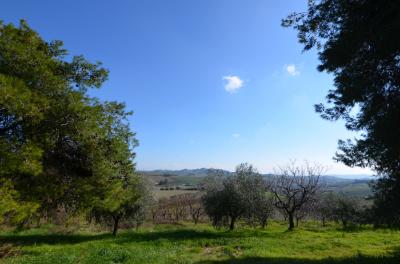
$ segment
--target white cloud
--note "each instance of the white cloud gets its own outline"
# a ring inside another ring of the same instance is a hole
[[[300,74],[299,70],[298,70],[294,64],[288,64],[290,65],[286,65],[286,70],[288,74],[292,76],[296,76]]]
[[[236,133],[232,134],[232,137],[235,138],[239,138],[240,136],[240,134],[239,133]]]
[[[223,76],[222,80],[226,81],[225,85],[224,87],[227,92],[233,93],[240,89],[243,85],[244,81],[242,80],[237,76],[233,75],[228,75],[230,76]]]

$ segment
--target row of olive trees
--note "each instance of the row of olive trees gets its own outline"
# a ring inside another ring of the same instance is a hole
[[[242,219],[246,223],[253,226],[259,225],[264,228],[267,224],[269,218],[278,213],[288,221],[289,231],[298,225],[300,220],[307,218],[320,220],[323,226],[329,221],[340,222],[344,228],[373,222],[370,210],[365,205],[365,201],[333,193],[328,191],[321,176],[325,173],[325,168],[320,165],[306,162],[300,166],[292,162],[278,170],[275,176],[264,177],[252,166],[248,164],[242,164],[237,167],[234,175],[227,177],[222,171],[212,170],[204,185],[206,191],[203,197],[204,210],[210,218],[214,226],[226,226],[233,230],[238,219]]]
[[[327,221],[333,221],[341,223],[344,228],[348,228],[348,227],[366,224],[373,223],[373,219],[371,213],[371,208],[367,205],[365,200],[363,199],[347,196],[343,194],[336,194],[332,192],[328,192],[321,195],[312,205],[313,210],[308,212],[308,215],[313,218],[321,220],[323,226],[325,226]]]

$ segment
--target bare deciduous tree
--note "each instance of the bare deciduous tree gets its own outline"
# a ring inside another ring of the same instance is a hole
[[[294,219],[296,212],[300,210],[306,204],[312,201],[317,194],[321,191],[322,187],[320,177],[325,173],[325,168],[317,164],[310,165],[307,161],[302,165],[297,165],[294,161],[280,168],[277,176],[272,179],[269,184],[269,190],[273,193],[275,202],[274,205],[279,209],[283,210],[289,221],[289,230],[294,229]]]

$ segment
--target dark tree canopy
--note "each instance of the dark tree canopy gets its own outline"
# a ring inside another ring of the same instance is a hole
[[[307,13],[294,13],[282,21],[282,25],[294,27],[298,32],[298,36],[300,43],[304,44],[304,50],[308,50],[316,46],[319,52],[320,64],[317,69],[333,74],[335,89],[330,90],[327,96],[327,104],[316,105],[316,110],[324,118],[330,120],[345,119],[347,129],[361,132],[359,137],[353,140],[339,140],[339,150],[336,154],[335,159],[349,166],[369,167],[376,171],[381,177],[374,186],[374,205],[376,224],[400,225],[399,217],[400,213],[399,201],[400,185],[400,39],[398,35],[400,31],[400,2],[388,0],[375,1],[371,0],[320,0],[309,2]]]
[[[400,31],[400,2],[388,0],[377,1],[371,0],[322,0],[309,2],[307,13],[294,13],[282,21],[283,26],[291,26],[297,30],[300,43],[304,44],[305,51],[317,46],[321,63],[317,69],[333,74],[335,88],[328,92],[326,105],[318,104],[315,109],[324,118],[330,120],[345,119],[347,129],[362,132],[361,136],[354,140],[339,141],[339,151],[336,155],[336,159],[350,166],[370,167],[382,175],[400,178],[400,39],[398,35]]]

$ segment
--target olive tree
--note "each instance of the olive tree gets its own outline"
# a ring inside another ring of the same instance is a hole
[[[337,197],[335,202],[335,206],[333,210],[333,219],[338,222],[341,222],[344,228],[350,227],[349,226],[349,225],[353,225],[353,226],[360,223],[361,218],[362,214],[362,209],[361,205],[360,200],[352,197],[344,196],[346,195],[342,195]]]
[[[266,227],[268,223],[268,219],[272,217],[274,213],[274,201],[272,195],[263,191],[261,191],[263,192],[256,195],[255,194],[256,197],[248,209],[246,214],[245,217],[246,222],[251,225],[255,227],[255,226],[260,225],[263,230]]]
[[[223,177],[219,176],[212,179],[208,179],[208,182],[213,184],[206,184],[206,193],[203,197],[203,201],[206,213],[208,214],[215,226],[229,226],[230,230],[234,229],[236,221],[241,218],[252,217],[257,210],[257,206],[265,194],[265,183],[262,177],[253,166],[246,163],[243,163],[236,167],[235,175]]]
[[[322,221],[322,226],[326,226],[326,222],[329,220],[334,220],[335,210],[337,206],[337,202],[338,198],[336,194],[332,192],[328,192],[321,195],[316,199],[315,206],[313,213],[313,216],[318,219]]]

